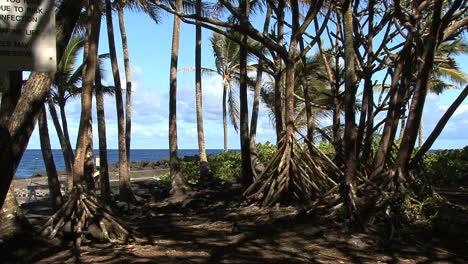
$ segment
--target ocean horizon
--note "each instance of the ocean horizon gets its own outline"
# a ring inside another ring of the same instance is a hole
[[[35,172],[44,171],[46,170],[44,165],[42,153],[40,149],[27,149],[23,156],[16,172],[16,178],[27,178],[32,176]],[[136,162],[144,160],[157,161],[165,158],[169,158],[169,149],[132,149],[130,153],[130,160]],[[53,149],[52,151],[57,171],[65,170],[65,166],[61,149]],[[199,149],[179,149],[179,157],[199,155]],[[108,162],[113,163],[118,162],[118,149],[108,149]],[[207,155],[214,155],[222,152],[224,149],[207,149]],[[95,155],[99,155],[99,150],[94,150]],[[235,152],[240,150],[231,150]]]

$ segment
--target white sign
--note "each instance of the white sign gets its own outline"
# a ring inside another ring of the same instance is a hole
[[[56,70],[56,40],[54,0],[0,0],[0,70],[15,70],[38,71],[47,72]]]

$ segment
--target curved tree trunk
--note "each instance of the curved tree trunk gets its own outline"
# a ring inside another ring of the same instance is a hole
[[[132,79],[131,72],[129,51],[126,30],[124,16],[124,12],[123,8],[118,8],[119,26],[121,34],[122,44],[124,59],[124,63],[126,82],[126,99],[125,122],[125,134],[126,150],[127,162],[131,160],[130,158],[131,148],[131,107],[132,85]]]
[[[119,190],[120,199],[124,201],[130,202],[134,200],[134,196],[131,187],[126,147],[125,124],[125,118],[123,104],[121,83],[120,82],[120,76],[117,62],[117,58],[115,46],[115,40],[114,35],[110,0],[106,0],[106,17],[108,37],[112,69],[114,82],[116,89],[115,93],[116,103],[116,107],[118,122],[118,137],[119,159]]]
[[[256,80],[253,101],[251,120],[250,129],[250,143],[251,159],[251,163],[253,167],[254,175],[256,177],[265,169],[258,157],[257,149],[256,144],[256,140],[258,120],[260,100],[260,96],[262,84],[263,66],[263,62],[259,59],[258,66],[256,76]],[[265,18],[264,26],[263,30],[263,34],[268,34],[269,27],[272,10],[270,5],[267,5],[267,12]]]
[[[53,76],[48,73],[44,73],[32,72],[26,84],[23,89],[23,92],[14,111],[10,117],[8,124],[0,124],[0,149],[2,149],[2,154],[0,154],[0,171],[4,172],[5,177],[0,181],[0,207],[2,206],[16,169],[27,146],[31,134],[34,128],[38,113],[43,104],[52,81]],[[60,61],[64,51],[72,33],[81,10],[83,4],[81,1],[63,0],[56,15],[57,53],[57,61]]]
[[[99,68],[96,72],[96,81],[95,79],[96,89],[95,93],[96,99],[96,106],[98,126],[99,150],[100,155],[99,174],[99,179],[101,195],[101,198],[106,207],[110,204],[111,196],[109,177],[108,168],[107,145],[105,116],[104,105],[104,99],[101,80],[101,74]]]
[[[67,182],[66,187],[67,191],[71,189],[73,184],[72,171],[72,159],[69,155],[69,150],[61,127],[59,122],[57,113],[53,102],[49,94],[47,100],[49,108],[49,111],[54,124],[55,129],[57,133],[61,147],[63,157],[66,171],[67,173]]]
[[[409,110],[406,128],[402,138],[399,150],[396,158],[395,167],[392,173],[392,181],[397,190],[406,179],[408,171],[408,164],[412,154],[418,133],[419,127],[421,123],[423,110],[428,88],[428,83],[432,70],[435,52],[440,32],[440,26],[442,7],[442,0],[438,0],[434,2],[433,15],[434,20],[432,22],[430,31],[426,37],[425,42],[419,57],[418,58],[422,63],[419,69],[416,80],[413,97]]]
[[[77,140],[76,154],[74,164],[74,177],[73,179],[74,187],[81,188],[85,182],[89,191],[92,186],[88,180],[92,179],[93,169],[89,165],[89,159],[94,157],[89,157],[90,150],[92,154],[92,135],[89,134],[92,130],[92,96],[94,87],[95,75],[98,65],[98,50],[100,27],[100,11],[97,3],[90,1],[88,8],[88,14],[89,16],[86,31],[86,39],[82,82],[81,103],[81,112],[79,128]]]
[[[41,149],[42,154],[47,173],[48,180],[49,194],[52,204],[53,211],[57,211],[59,209],[63,202],[60,185],[54,160],[51,147],[48,129],[46,109],[44,105],[41,112],[38,120],[40,141]]]
[[[11,184],[7,192],[5,201],[0,212],[0,239],[4,240],[13,237],[18,234],[28,230],[30,226],[21,209],[18,205],[16,198],[13,184]],[[0,84],[0,127],[7,123],[18,102],[21,92],[22,72],[4,72],[1,77]]]
[[[185,180],[180,170],[180,162],[178,156],[177,124],[177,109],[176,105],[177,95],[177,69],[179,48],[180,32],[180,18],[175,15],[174,16],[172,44],[171,54],[170,75],[169,109],[169,138],[170,160],[171,189],[170,192],[172,201],[179,202],[185,199],[187,193],[190,189]],[[176,0],[176,9],[179,13],[182,9],[183,0]]]
[[[442,131],[443,129],[457,109],[463,102],[468,95],[468,84],[464,89],[450,106],[438,122],[434,129],[416,154],[411,161],[410,167],[416,164],[421,161],[424,155],[430,148]]]

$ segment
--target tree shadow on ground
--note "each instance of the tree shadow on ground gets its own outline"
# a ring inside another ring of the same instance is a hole
[[[84,263],[103,263],[107,264],[130,263],[174,263],[178,264],[205,263],[247,264],[252,263],[386,263],[467,263],[468,259],[435,246],[437,243],[426,244],[429,240],[421,236],[402,238],[388,246],[378,231],[367,234],[352,232],[338,223],[316,217],[298,215],[298,210],[293,207],[280,207],[261,209],[255,206],[244,206],[240,204],[240,186],[225,183],[199,191],[183,204],[173,205],[158,202],[145,204],[125,212],[127,222],[146,242],[124,244],[92,243],[83,245],[80,261]],[[53,251],[32,263],[74,263],[70,248]]]

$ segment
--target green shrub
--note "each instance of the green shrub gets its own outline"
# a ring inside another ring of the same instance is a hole
[[[318,147],[319,149],[331,159],[335,159],[334,158],[336,154],[335,148],[334,148],[333,144],[322,141],[321,141],[319,146]]]
[[[266,143],[257,143],[256,146],[259,160],[264,164],[267,164],[271,159],[276,151],[277,150],[276,145],[272,144],[268,141],[264,142]]]
[[[438,151],[433,153],[426,154],[421,171],[436,187],[451,187],[468,186],[468,145],[462,149]]]
[[[240,176],[241,168],[241,152],[231,151],[229,152],[223,152],[219,154],[215,155],[208,156],[208,161],[213,172],[215,176],[221,179],[226,180],[234,180]]]

